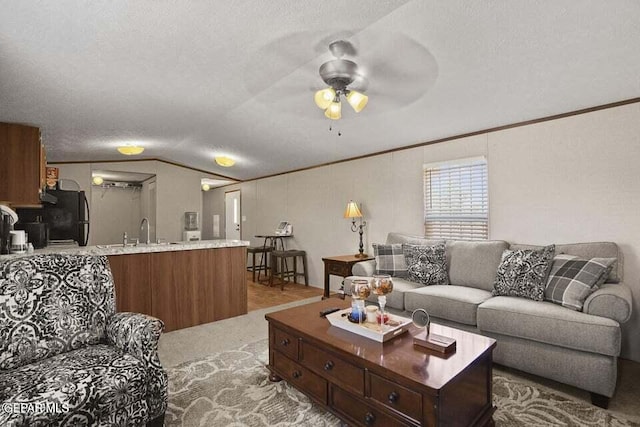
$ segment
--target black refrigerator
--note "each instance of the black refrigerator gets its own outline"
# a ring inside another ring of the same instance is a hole
[[[54,243],[57,241],[75,241],[81,246],[86,246],[88,241],[90,228],[89,221],[90,217],[89,206],[84,191],[52,190],[47,190],[47,193],[55,197],[58,201],[54,204],[48,203],[43,203],[42,209],[21,209],[18,213],[21,222],[35,222],[40,215],[42,222],[47,223],[49,243]]]

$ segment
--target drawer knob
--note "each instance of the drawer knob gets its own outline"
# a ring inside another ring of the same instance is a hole
[[[324,368],[325,371],[330,371],[334,366],[334,362],[333,362],[330,360],[325,363]]]
[[[365,416],[364,421],[367,426],[372,425],[375,423],[376,418],[374,414],[370,412],[367,412]]]
[[[291,341],[287,338],[286,338],[282,340],[281,343],[282,346],[287,346],[290,342]]]
[[[297,379],[298,378],[302,376],[300,375],[302,375],[300,371],[294,371],[292,374],[293,378]]]
[[[388,399],[389,403],[397,403],[398,399],[399,399],[399,395],[397,392],[393,391],[388,395]]]

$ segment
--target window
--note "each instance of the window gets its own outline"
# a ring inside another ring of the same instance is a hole
[[[441,239],[479,240],[488,239],[488,204],[487,163],[485,157],[463,159],[456,161],[424,165],[424,201],[425,237]]]

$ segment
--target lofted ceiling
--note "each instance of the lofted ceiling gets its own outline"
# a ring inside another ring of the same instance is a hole
[[[32,124],[41,128],[50,161],[129,160],[115,151],[116,146],[129,143],[146,147],[142,157],[163,159],[241,180],[265,176],[446,137],[628,99],[640,96],[640,2],[630,0],[538,1],[333,0],[225,1],[71,1],[0,0],[0,121]],[[327,44],[338,39],[348,40],[354,49],[348,57],[358,63],[368,80],[369,105],[359,115],[345,107],[341,121],[331,122],[313,103],[313,92],[324,87],[318,73],[319,65],[332,58]],[[221,168],[212,159],[222,153],[238,160],[233,168]]]

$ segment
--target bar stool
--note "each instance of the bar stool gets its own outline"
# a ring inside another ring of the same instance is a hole
[[[302,250],[287,250],[283,251],[271,251],[271,273],[269,282],[269,286],[272,286],[274,282],[274,277],[279,279],[282,291],[284,288],[284,284],[290,282],[292,278],[295,283],[296,276],[303,276],[305,281],[305,285],[309,286],[306,257],[306,252]],[[302,258],[302,273],[297,273],[297,265],[298,257]],[[292,269],[288,271],[288,266],[287,259],[293,258]]]
[[[268,256],[273,250],[273,246],[257,246],[253,247],[247,247],[247,256],[251,255],[252,260],[251,266],[247,266],[247,271],[252,271],[252,281],[256,283],[256,271],[258,271],[258,280],[260,280],[260,272],[264,271],[266,276],[269,268]],[[260,262],[258,266],[256,266],[256,257],[259,253],[261,255]]]

